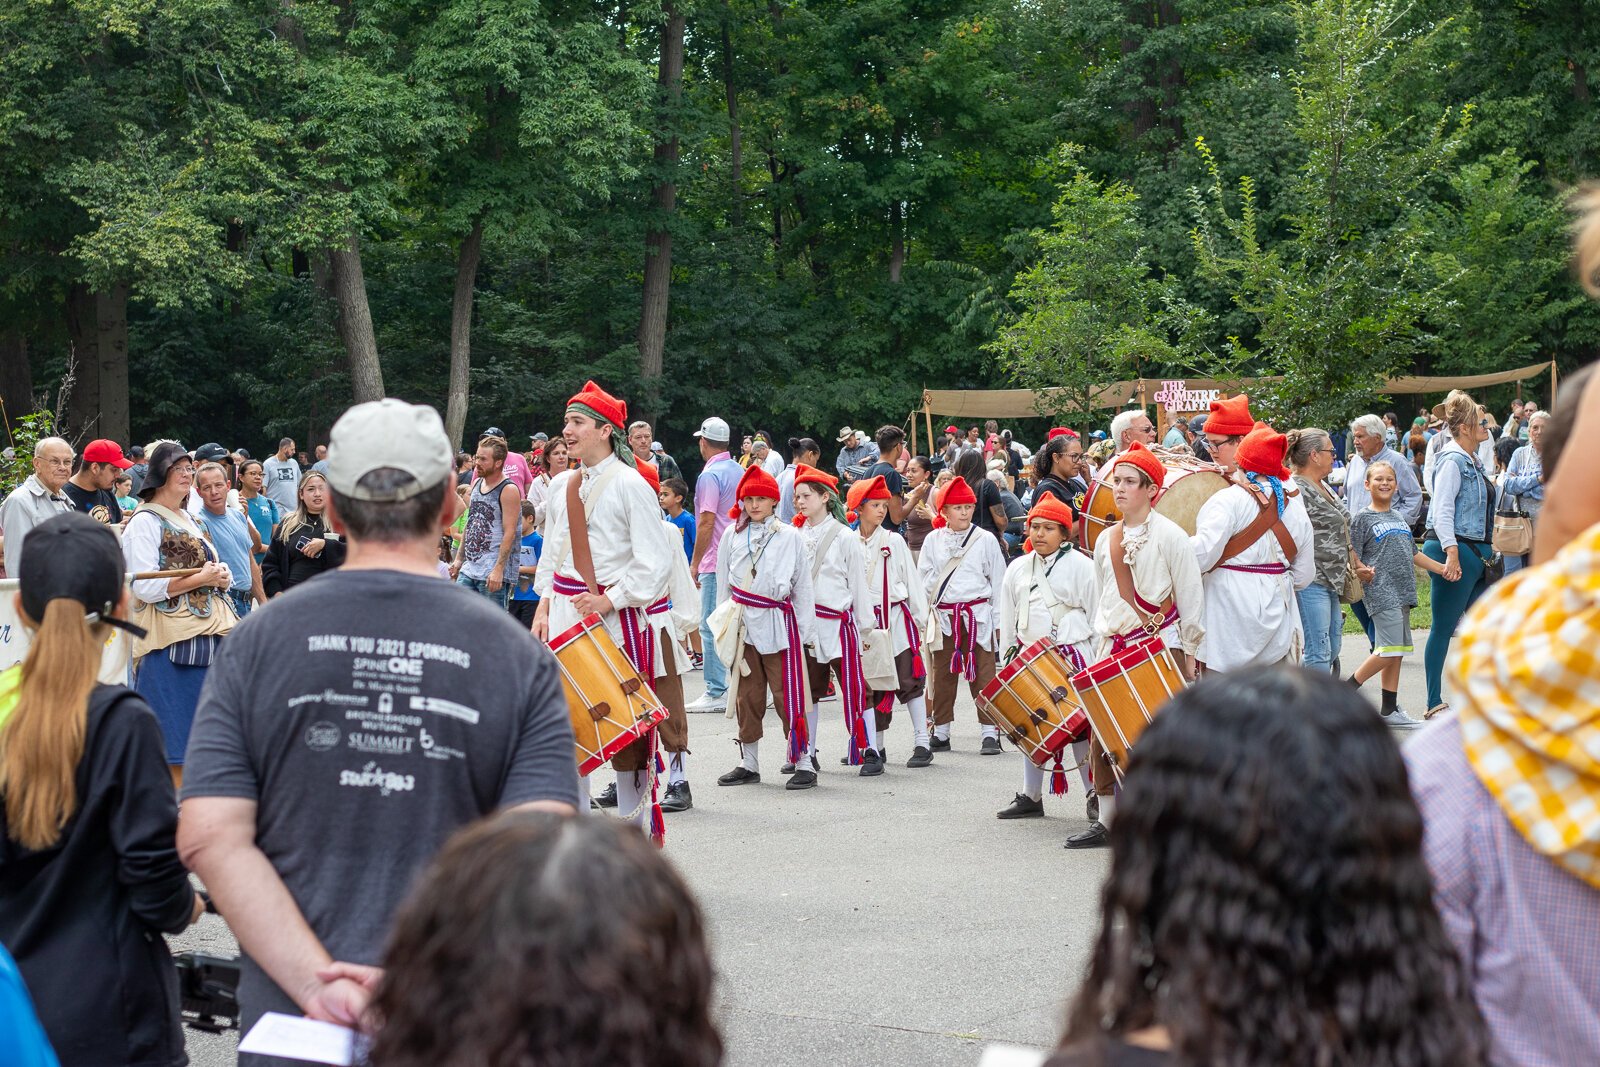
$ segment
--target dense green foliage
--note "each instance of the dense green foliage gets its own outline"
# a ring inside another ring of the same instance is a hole
[[[352,395],[351,305],[338,303],[333,251],[357,249],[386,392],[447,407],[454,296],[471,340],[467,432],[495,422],[520,433],[555,429],[562,399],[589,376],[658,409],[659,433],[679,454],[706,413],[782,437],[902,421],[924,389],[1052,384],[1075,390],[1130,375],[1281,373],[1272,409],[1292,419],[1336,419],[1372,402],[1371,386],[1390,372],[1482,372],[1554,357],[1570,367],[1590,358],[1600,321],[1566,273],[1563,190],[1600,170],[1600,130],[1587,71],[1600,49],[1600,19],[1590,3],[1195,0],[708,0],[695,6],[567,0],[273,0],[0,0],[0,397],[13,417],[53,391],[70,363],[101,402],[64,413],[71,430],[117,430],[118,360],[128,367],[128,437],[168,434],[258,448],[284,432],[315,442]],[[640,323],[647,233],[671,233],[670,298],[661,381],[641,382]],[[657,78],[672,16],[684,18],[681,93]]]

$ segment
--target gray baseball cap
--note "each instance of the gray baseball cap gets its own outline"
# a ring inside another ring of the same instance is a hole
[[[345,497],[359,500],[397,502],[409,499],[438,485],[453,473],[455,454],[438,413],[431,406],[410,404],[392,397],[365,403],[349,408],[332,427],[328,446],[327,477],[332,488]],[[379,469],[397,469],[410,475],[413,482],[385,492],[359,488],[360,479]]]

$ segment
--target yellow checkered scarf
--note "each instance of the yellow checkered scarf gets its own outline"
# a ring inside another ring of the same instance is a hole
[[[1461,624],[1452,678],[1466,754],[1477,775],[1522,836],[1538,851],[1590,884],[1600,889],[1600,527],[1597,523],[1544,565],[1515,572],[1488,591]]]

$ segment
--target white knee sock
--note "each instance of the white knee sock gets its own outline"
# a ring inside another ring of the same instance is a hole
[[[578,809],[580,814],[589,812],[591,808],[591,778],[587,775],[579,777],[579,800]]]
[[[870,705],[864,709],[863,716],[867,747],[881,753],[879,736],[876,725],[876,712]]]
[[[686,782],[686,757],[688,752],[666,753],[666,760],[668,768],[668,784]]]
[[[942,740],[948,740],[950,736],[952,723],[945,723],[933,726],[933,735]]]
[[[741,758],[742,766],[748,771],[759,773],[758,756],[759,740],[747,743],[741,743]]]
[[[642,830],[647,827],[650,816],[650,807],[646,797],[648,775],[646,771],[630,772],[624,771],[617,774],[617,814]],[[633,814],[636,808],[640,809],[637,814]]]
[[[1088,760],[1088,753],[1090,746],[1090,741],[1086,739],[1070,743],[1073,761],[1078,764],[1078,769],[1085,791],[1091,791],[1091,778]]]
[[[819,717],[819,706],[814,703],[807,714],[807,723],[809,746],[807,755],[814,755],[817,751],[817,733]]]
[[[930,742],[926,700],[924,695],[920,694],[911,698],[906,707],[913,729],[915,747],[930,748]],[[948,737],[948,725],[938,728],[946,731],[941,737]]]
[[[1023,757],[1023,770],[1024,794],[1033,800],[1037,801],[1041,799],[1045,775],[1045,770],[1037,765],[1030,759]]]
[[[1115,808],[1116,798],[1110,795],[1101,795],[1098,800],[1100,823],[1110,829]]]
[[[994,738],[998,739],[999,735],[998,728],[992,724],[984,723],[981,727],[983,738]]]

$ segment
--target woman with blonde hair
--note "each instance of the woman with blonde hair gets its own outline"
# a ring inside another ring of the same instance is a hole
[[[1442,673],[1457,623],[1483,590],[1486,567],[1494,554],[1492,542],[1495,490],[1477,455],[1479,444],[1488,438],[1490,421],[1486,411],[1465,393],[1453,393],[1441,407],[1449,439],[1437,452],[1423,553],[1443,566],[1443,573],[1429,575],[1433,616],[1424,655],[1429,719],[1447,707],[1442,698]]]
[[[203,908],[175,851],[176,803],[172,782],[163,770],[163,733],[145,699],[127,687],[98,683],[102,652],[114,625],[142,638],[146,631],[127,622],[122,550],[111,530],[78,512],[52,518],[31,532],[19,566],[16,608],[32,638],[24,662],[0,674],[0,943],[15,959],[62,1065],[134,1064],[173,1067],[187,1062],[177,1006],[177,979],[163,934],[177,933],[199,917]]]
[[[285,517],[274,535],[261,568],[263,585],[268,598],[274,597],[326,571],[336,568],[345,561],[346,547],[340,534],[332,529],[326,514],[328,492],[326,479],[320,472],[310,471],[304,476],[297,491],[298,507],[293,513]]]

